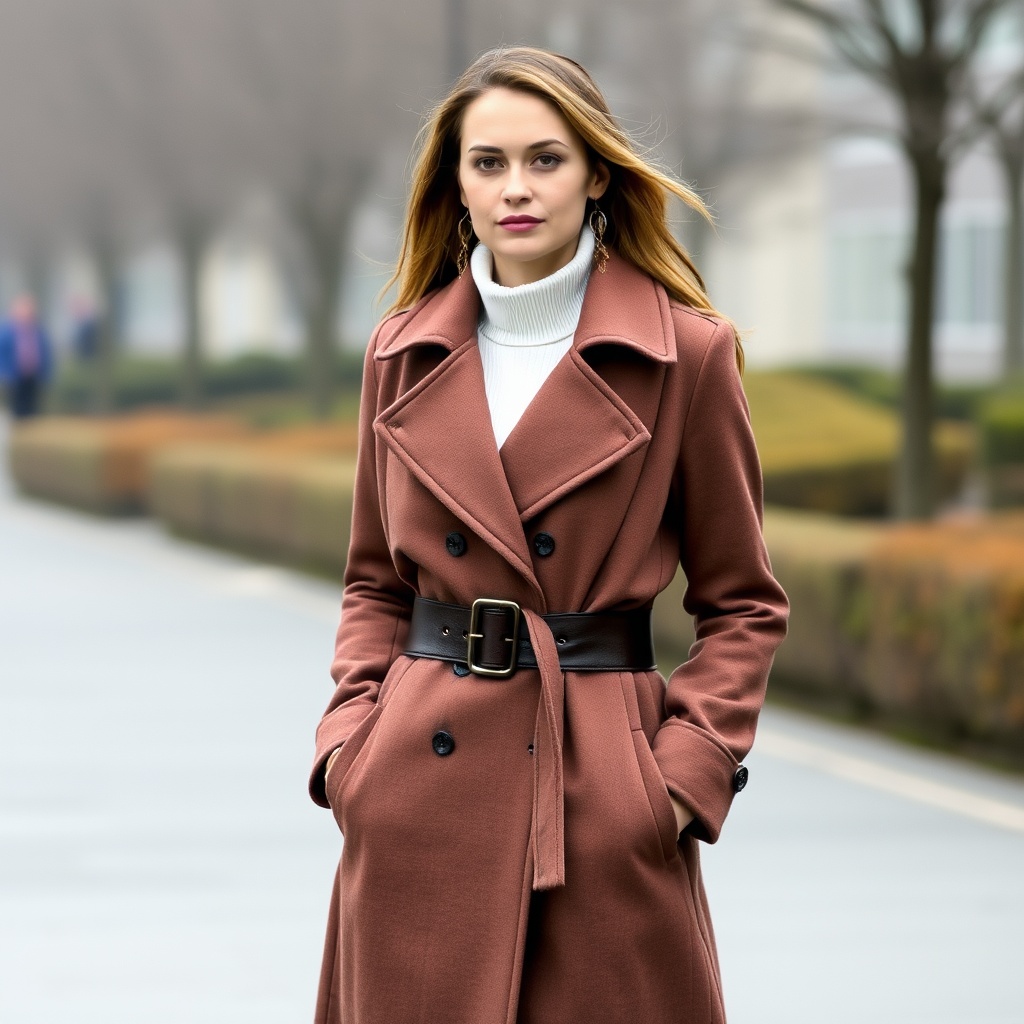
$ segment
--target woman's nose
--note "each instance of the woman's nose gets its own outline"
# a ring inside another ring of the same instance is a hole
[[[512,166],[508,172],[503,193],[503,197],[507,202],[516,203],[530,198],[530,190],[522,169]]]

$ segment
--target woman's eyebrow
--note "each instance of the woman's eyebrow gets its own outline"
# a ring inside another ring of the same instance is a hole
[[[552,138],[531,144],[526,148],[531,150],[543,148],[553,145],[559,145],[568,148],[566,143],[556,138]],[[482,145],[484,144],[477,144],[469,148],[466,152],[480,152],[500,154],[504,152],[501,147]]]

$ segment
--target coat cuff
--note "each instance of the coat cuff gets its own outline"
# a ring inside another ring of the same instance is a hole
[[[669,718],[655,735],[652,749],[669,791],[686,805],[696,817],[686,831],[697,838],[709,843],[716,843],[735,794],[734,779],[738,763],[730,753],[692,724]]]
[[[373,700],[356,700],[348,702],[324,717],[317,729],[315,758],[309,780],[309,792],[314,802],[325,808],[330,808],[325,791],[325,767],[330,754],[344,743],[376,705]]]

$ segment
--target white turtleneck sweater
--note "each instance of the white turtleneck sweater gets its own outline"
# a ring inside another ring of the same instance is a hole
[[[584,224],[575,257],[569,264],[540,281],[513,287],[504,287],[493,281],[493,259],[490,251],[481,242],[474,248],[470,263],[473,278],[481,297],[483,309],[478,327],[478,342],[483,368],[486,395],[497,445],[501,447],[552,370],[569,349],[576,329],[591,268],[595,244],[593,232]]]

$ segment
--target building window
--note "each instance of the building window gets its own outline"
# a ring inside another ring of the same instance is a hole
[[[897,327],[904,322],[907,297],[907,280],[904,269],[909,257],[909,240],[904,228],[891,225],[852,222],[833,227],[830,246],[830,305],[832,321],[839,326]],[[944,325],[992,325],[1000,320],[1003,228],[991,219],[960,219],[941,225],[936,286],[936,321]]]
[[[904,302],[904,279],[902,271],[904,241],[902,232],[892,227],[848,225],[834,230],[831,239],[830,281],[832,320],[840,325],[888,326],[899,322]]]
[[[984,325],[996,323],[1000,320],[1000,286],[1002,271],[1001,247],[1003,230],[1001,226],[990,222],[966,221],[945,225],[941,234],[937,305],[939,323],[957,325]]]

